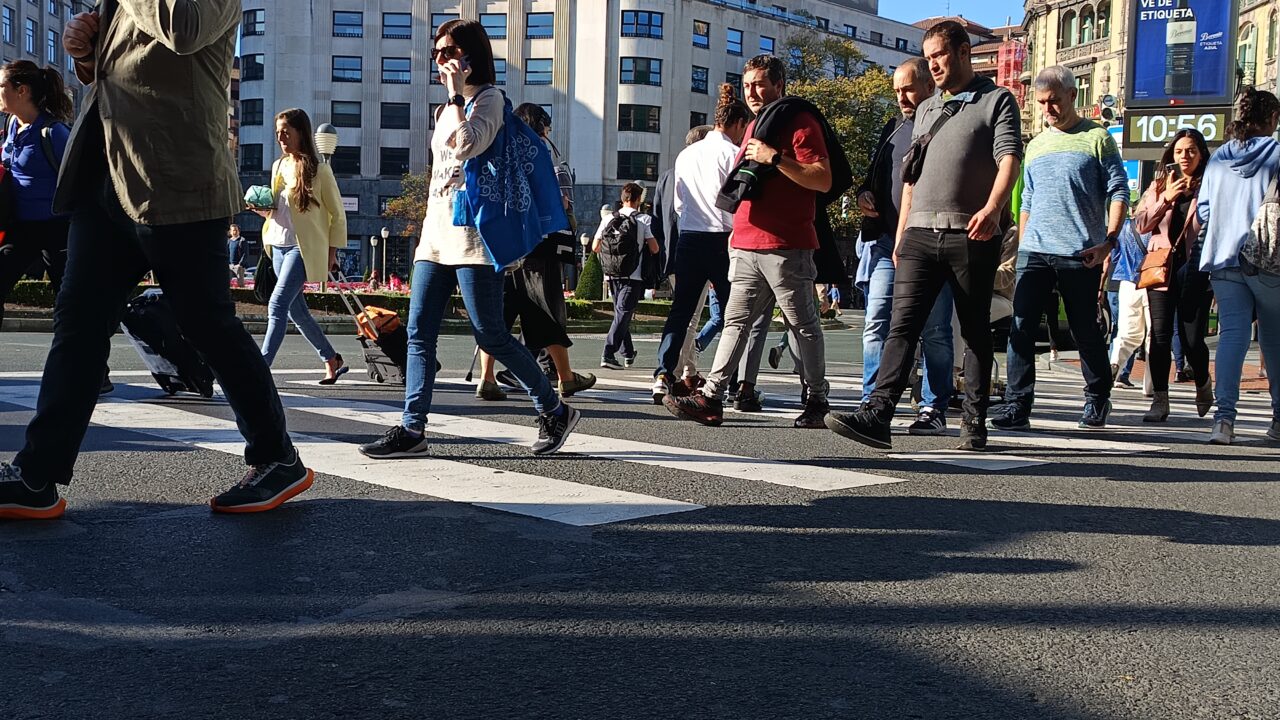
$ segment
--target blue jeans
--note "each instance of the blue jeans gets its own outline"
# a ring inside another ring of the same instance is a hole
[[[322,360],[327,362],[335,357],[336,352],[309,310],[303,295],[303,288],[306,281],[306,271],[300,248],[296,246],[272,249],[272,263],[277,276],[277,282],[268,303],[268,323],[261,350],[263,356],[269,367],[272,364],[285,338],[288,320],[292,321],[306,339],[316,350]]]
[[[227,280],[226,219],[161,226],[139,225],[124,214],[110,182],[103,178],[101,186],[81,197],[70,222],[66,271],[54,308],[54,332],[39,391],[36,412],[27,429],[25,445],[14,461],[33,482],[67,484],[71,479],[76,458],[96,404],[110,349],[110,338],[120,323],[126,303],[147,270],[153,270],[186,338],[204,357],[222,388],[246,443],[244,459],[251,466],[292,459],[293,447],[286,432],[285,415],[270,372],[255,343],[238,318]]]
[[[1111,314],[1111,331],[1109,339],[1113,346],[1118,335],[1119,329],[1119,291],[1107,291],[1107,297]],[[1129,379],[1134,362],[1136,357],[1136,353],[1132,353],[1124,367],[1120,369],[1117,378]]]
[[[471,324],[477,345],[509,369],[527,391],[540,414],[558,409],[560,402],[548,379],[529,350],[512,336],[505,323],[503,309],[504,275],[487,265],[448,266],[426,261],[417,261],[414,266],[409,310],[405,407],[401,422],[405,428],[420,432],[425,429],[431,407],[436,370],[437,346],[440,328],[454,288],[458,287]]]
[[[717,296],[723,307],[727,306],[730,293],[728,239],[730,233],[715,233],[682,231],[676,244],[675,267],[675,284],[671,308],[664,326],[662,339],[658,351],[658,365],[653,376],[667,375],[674,377],[679,367],[680,352],[685,340],[694,311],[708,282],[713,286],[712,292]]]
[[[949,285],[943,285],[928,317],[921,338],[924,367],[922,383],[922,401],[927,406],[944,413],[954,392],[953,372],[954,354],[951,318],[953,307],[953,294]],[[889,333],[893,296],[895,269],[891,257],[872,251],[875,255],[867,261],[874,263],[866,291],[865,325],[862,339],[863,357],[863,379],[862,402],[868,401],[876,386],[882,350]]]
[[[1251,343],[1253,321],[1256,315],[1259,333],[1259,347],[1263,354],[1270,382],[1270,390],[1273,419],[1280,419],[1280,367],[1280,277],[1262,274],[1248,276],[1233,268],[1211,272],[1210,276],[1214,294],[1218,301],[1219,324],[1218,346],[1215,361],[1215,397],[1217,405],[1214,419],[1235,421],[1243,363]]]
[[[723,310],[716,293],[710,292],[707,299],[709,312],[709,318],[695,338],[695,348],[700,352],[705,350],[723,328]]]
[[[1060,294],[1067,314],[1069,329],[1076,342],[1086,386],[1084,394],[1087,399],[1098,402],[1110,399],[1113,380],[1110,370],[1106,341],[1098,321],[1098,291],[1101,279],[1101,267],[1086,268],[1079,257],[1030,252],[1020,254],[1018,277],[1013,300],[1014,314],[1008,342],[1006,403],[1015,405],[1024,416],[1030,414],[1034,398],[1035,372],[1035,344],[1040,318],[1055,287]]]

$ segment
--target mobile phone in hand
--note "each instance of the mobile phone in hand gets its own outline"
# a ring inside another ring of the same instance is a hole
[[[1175,163],[1170,163],[1165,165],[1165,170],[1166,174],[1170,180],[1177,180],[1181,178],[1181,173],[1180,166]]]

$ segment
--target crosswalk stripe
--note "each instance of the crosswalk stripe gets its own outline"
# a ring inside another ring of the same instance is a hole
[[[576,526],[590,526],[702,509],[701,505],[436,458],[375,461],[362,457],[350,443],[294,433],[292,438],[307,465],[315,471],[375,485]],[[95,409],[94,424],[138,433],[238,456],[243,454],[243,440],[234,422],[161,405],[106,397]],[[0,388],[0,402],[34,409],[38,387],[33,385]]]
[[[875,485],[903,482],[902,478],[789,462],[666,446],[616,438],[587,435],[575,432],[565,444],[563,451],[598,458],[786,486],[821,492]],[[529,446],[538,438],[535,428],[472,418],[432,413],[427,432],[492,442]],[[400,423],[401,413],[383,405],[282,393],[282,400],[289,409],[336,418],[385,426]]]
[[[1003,454],[985,454],[956,450],[934,450],[912,453],[899,453],[887,455],[891,458],[912,461],[925,461],[957,466],[986,471],[1003,471],[1034,466],[1049,464],[1046,460]]]

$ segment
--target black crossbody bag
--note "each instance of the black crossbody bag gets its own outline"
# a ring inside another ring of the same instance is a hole
[[[964,102],[957,100],[952,100],[944,103],[941,116],[937,118],[927,133],[913,141],[906,154],[903,162],[902,179],[905,184],[914,184],[920,179],[928,146],[950,119],[958,113]]]

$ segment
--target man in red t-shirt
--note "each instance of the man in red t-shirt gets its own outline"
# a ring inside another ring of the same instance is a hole
[[[797,428],[822,428],[828,411],[824,340],[814,290],[816,271],[813,256],[819,244],[814,223],[818,194],[830,190],[833,176],[821,120],[805,109],[792,109],[783,121],[780,107],[762,117],[764,109],[785,97],[785,65],[772,55],[760,55],[746,62],[743,79],[744,97],[757,119],[748,128],[739,158],[777,169],[763,174],[751,198],[743,200],[735,213],[730,246],[732,250],[731,295],[724,313],[724,329],[713,365],[700,392],[684,397],[667,396],[663,403],[675,416],[713,426],[723,422],[723,400],[728,380],[746,348],[751,325],[764,313],[771,313],[776,302],[795,335],[802,379],[810,386],[803,414],[794,422]],[[764,119],[768,137],[757,137],[756,126]]]

